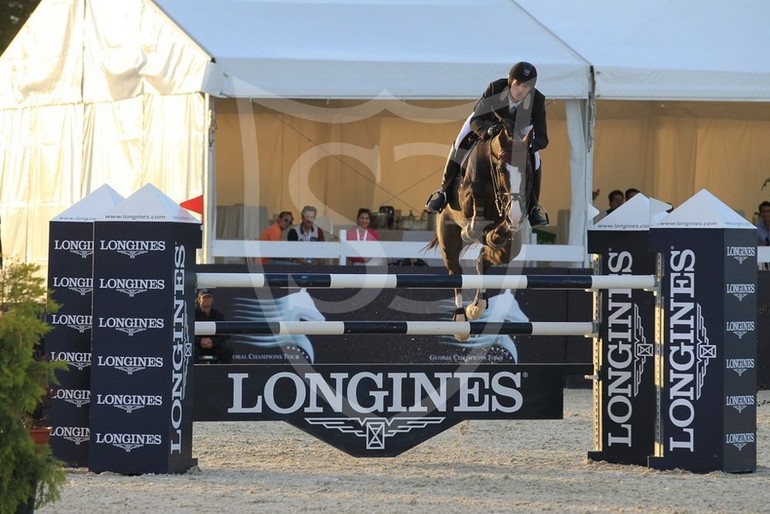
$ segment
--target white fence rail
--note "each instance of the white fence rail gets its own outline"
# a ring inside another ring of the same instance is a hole
[[[369,241],[309,242],[282,241],[278,242],[231,240],[216,240],[213,244],[213,257],[255,258],[259,257],[305,259],[331,259],[343,265],[348,257],[356,257],[398,259],[408,258],[421,259],[441,259],[440,251],[436,249],[426,250],[426,242]],[[584,248],[578,245],[524,245],[523,250],[514,261],[539,261],[559,263],[583,264],[587,257]],[[481,245],[473,245],[461,256],[461,260],[475,261]]]
[[[243,258],[250,259],[261,257],[295,259],[326,259],[345,264],[347,258],[354,257],[401,259],[407,258],[440,261],[441,257],[440,251],[436,249],[426,250],[424,241],[412,242],[378,241],[291,242],[285,241],[276,242],[233,240],[220,240],[213,241],[213,257],[224,258]],[[547,262],[575,266],[587,266],[589,261],[586,251],[581,245],[531,245],[524,245],[521,254],[513,261]],[[757,257],[760,269],[770,269],[770,246],[758,246]],[[481,245],[472,245],[460,258],[464,261],[475,261]]]

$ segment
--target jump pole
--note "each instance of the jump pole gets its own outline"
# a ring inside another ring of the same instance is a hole
[[[260,288],[264,287],[285,288],[289,287],[343,289],[351,288],[360,289],[436,288],[449,289],[552,289],[602,290],[622,288],[652,290],[657,286],[654,275],[531,275],[450,275],[428,274],[338,274],[316,273],[197,273],[197,284],[199,288],[214,288],[218,287],[239,288]]]
[[[229,334],[292,335],[346,335],[350,334],[393,335],[461,335],[494,334],[552,336],[574,336],[595,337],[597,328],[593,322],[563,322],[559,323],[535,322],[480,322],[386,321],[295,321],[293,322],[195,322],[195,336],[207,336]]]

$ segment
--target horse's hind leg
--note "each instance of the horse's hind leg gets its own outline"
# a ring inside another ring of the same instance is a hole
[[[437,233],[438,237],[439,245],[442,251],[442,257],[446,268],[450,275],[462,275],[462,270],[460,263],[460,254],[462,250],[462,241],[460,235],[460,227],[454,223],[447,220],[444,213],[439,215],[437,222],[441,224]],[[454,298],[455,308],[453,314],[452,321],[467,321],[466,315],[463,306],[463,298],[461,289],[454,289]],[[454,337],[459,341],[467,341],[469,336],[463,336],[455,333]]]

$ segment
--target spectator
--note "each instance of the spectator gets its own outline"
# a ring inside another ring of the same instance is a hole
[[[759,204],[758,210],[759,212],[759,220],[757,224],[758,236],[758,246],[770,246],[770,201],[764,201]]]
[[[371,220],[371,211],[366,208],[359,208],[357,215],[357,228],[347,231],[347,240],[352,241],[378,241],[380,238],[378,231],[369,228]],[[349,257],[348,262],[352,264],[365,264],[370,263],[374,264],[374,261],[380,262],[380,259],[376,259],[359,257]]]
[[[304,206],[301,212],[301,219],[300,224],[289,229],[287,236],[287,240],[292,241],[318,241],[322,242],[326,240],[324,231],[319,227],[315,225],[315,221],[317,213],[317,209],[313,206]],[[313,263],[312,259],[297,259],[297,263]]]
[[[228,348],[226,344],[228,337],[221,335],[214,336],[196,336],[195,341],[195,362],[203,362],[230,363],[232,359],[232,349]],[[195,321],[225,321],[224,315],[219,311],[213,308],[214,299],[212,291],[208,289],[201,289],[198,293],[196,300]]]
[[[606,210],[606,214],[609,214],[622,205],[625,201],[625,197],[623,192],[619,190],[612,190],[608,195],[609,209]]]
[[[289,211],[282,211],[276,219],[277,220],[260,233],[259,241],[281,241],[283,232],[285,230],[292,225],[294,221],[293,214]],[[257,262],[261,262],[262,265],[269,264],[272,260],[268,258],[257,259]]]
[[[638,189],[634,188],[627,188],[624,194],[624,201],[626,202],[632,198],[632,197],[641,192]]]

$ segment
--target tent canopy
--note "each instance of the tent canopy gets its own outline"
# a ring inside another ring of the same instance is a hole
[[[503,0],[343,0],[331,1],[309,0],[156,0],[157,5],[215,60],[215,69],[203,89],[215,96],[258,98],[281,97],[288,98],[353,99],[394,98],[407,99],[476,99],[486,81],[504,75],[516,60],[536,62],[542,79],[539,85],[553,98],[587,98],[590,88],[589,65],[514,3]],[[474,27],[492,27],[497,19],[501,22],[501,31],[478,30]],[[505,39],[506,34],[516,34],[509,40]]]
[[[513,0],[594,67],[596,76],[596,99],[651,100],[770,101],[770,61],[762,55],[762,49],[770,49],[770,31],[766,30],[770,16],[770,3],[751,0],[736,0],[727,4],[721,0]]]

